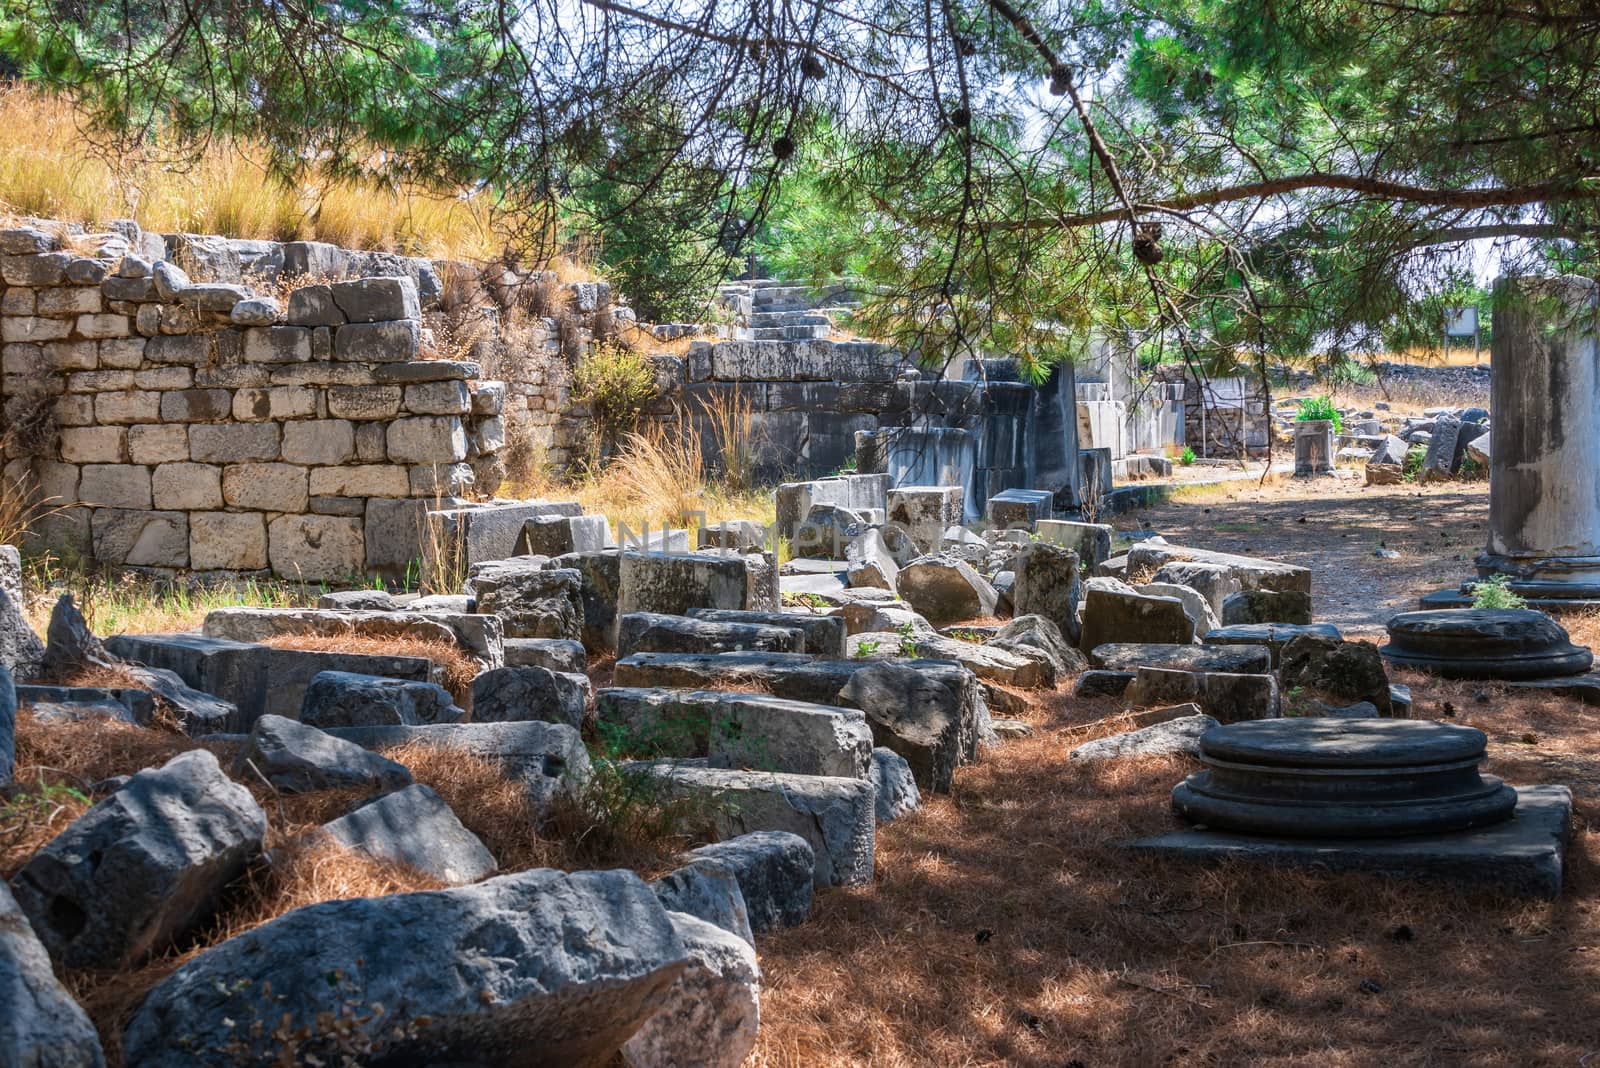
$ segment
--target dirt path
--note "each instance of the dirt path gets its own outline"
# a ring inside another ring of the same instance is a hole
[[[1364,486],[1358,473],[1341,471],[1337,477],[1303,481],[1290,479],[1260,488],[1251,482],[1191,491],[1178,500],[1117,517],[1112,524],[1121,532],[1148,528],[1179,544],[1277,559],[1313,568],[1314,617],[1337,625],[1356,636],[1379,634],[1389,616],[1415,608],[1420,595],[1474,577],[1473,559],[1484,546],[1487,534],[1487,482],[1427,486]],[[1401,553],[1398,559],[1382,558],[1374,553],[1381,547]]]

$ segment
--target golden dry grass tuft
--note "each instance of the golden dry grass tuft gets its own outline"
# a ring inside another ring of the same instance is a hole
[[[419,657],[432,661],[442,672],[441,685],[452,694],[458,704],[470,700],[471,684],[479,669],[478,663],[456,643],[438,639],[395,637],[285,635],[268,638],[263,643],[277,648],[387,656]]]

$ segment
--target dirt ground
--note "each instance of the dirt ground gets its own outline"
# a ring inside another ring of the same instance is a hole
[[[1115,702],[1074,700],[1066,689],[1037,701],[1026,717],[1036,733],[1001,745],[958,773],[952,795],[927,799],[921,812],[877,830],[877,878],[871,887],[822,893],[811,923],[762,938],[763,1036],[749,1064],[777,1068],[1019,1065],[1058,1068],[1165,1065],[1360,1066],[1600,1065],[1600,834],[1600,711],[1563,698],[1516,695],[1479,683],[1447,683],[1408,673],[1420,716],[1476,725],[1491,736],[1489,771],[1517,784],[1566,783],[1576,794],[1564,895],[1553,904],[1363,876],[1326,876],[1244,867],[1196,868],[1135,857],[1125,843],[1174,828],[1169,789],[1198,765],[1183,758],[1155,758],[1082,766],[1069,761],[1071,747],[1112,728],[1080,729],[1115,711]],[[1367,490],[1348,481],[1268,490],[1234,489],[1119,519],[1119,527],[1145,520],[1174,541],[1283,558],[1314,567],[1318,616],[1370,637],[1420,593],[1465,576],[1482,541],[1486,510],[1483,486]],[[1600,643],[1600,619],[1571,621],[1575,640]],[[1402,553],[1397,561],[1371,556],[1380,541]]]
[[[1261,487],[1251,480],[1186,491],[1181,499],[1112,519],[1117,531],[1154,531],[1176,544],[1276,559],[1313,568],[1314,618],[1340,626],[1348,637],[1381,638],[1385,621],[1396,612],[1415,610],[1420,595],[1476,577],[1472,562],[1487,540],[1488,482],[1366,487],[1359,472],[1341,469],[1336,476],[1309,480],[1284,479]],[[1382,558],[1374,554],[1382,547],[1400,553],[1399,559]]]

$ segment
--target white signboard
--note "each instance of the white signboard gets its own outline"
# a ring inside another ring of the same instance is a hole
[[[1446,309],[1445,333],[1447,337],[1476,337],[1478,330],[1478,313],[1476,307],[1455,307]]]

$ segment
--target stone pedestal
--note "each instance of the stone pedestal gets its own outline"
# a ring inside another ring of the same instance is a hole
[[[1496,296],[1491,387],[1490,533],[1486,550],[1477,560],[1479,575],[1506,574],[1519,594],[1535,600],[1600,599],[1600,336],[1597,332],[1600,286],[1588,278],[1566,276],[1551,278],[1501,279]]]
[[[1379,651],[1394,666],[1413,668],[1446,678],[1520,681],[1577,675],[1589,671],[1593,657],[1588,649],[1572,645],[1564,628],[1544,613],[1525,609],[1450,609],[1400,614],[1386,624],[1391,641]]]
[[[1332,473],[1333,469],[1335,429],[1332,420],[1306,420],[1295,423],[1295,477],[1307,477]]]

